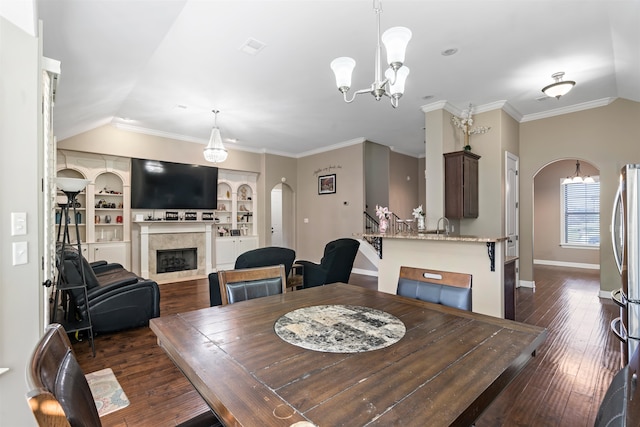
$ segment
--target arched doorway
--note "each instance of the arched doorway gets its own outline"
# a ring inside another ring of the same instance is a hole
[[[594,177],[598,182],[600,172],[597,167],[585,160],[573,158],[555,160],[541,168],[534,176],[533,199],[533,263],[538,264],[591,269],[599,269],[600,264],[599,235],[596,242],[593,236],[582,244],[569,244],[563,236],[571,227],[565,220],[563,210],[563,202],[568,196],[564,192],[562,182],[568,177],[573,177],[576,173],[576,162],[580,162],[580,175]],[[608,206],[601,205],[599,211],[600,215],[609,215]]]
[[[273,187],[271,191],[271,245],[295,249],[295,213],[294,192],[288,184],[284,183],[280,183]]]

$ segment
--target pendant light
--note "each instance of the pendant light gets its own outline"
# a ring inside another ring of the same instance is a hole
[[[208,145],[204,150],[204,157],[207,161],[215,163],[219,163],[223,162],[227,159],[228,153],[223,145],[219,129],[217,125],[217,114],[220,112],[217,110],[212,110],[215,116],[213,129],[212,129]]]
[[[561,184],[582,183],[588,184],[596,182],[591,176],[586,176],[586,177],[581,174],[580,165],[579,161],[576,161],[576,169],[574,175],[566,177]]]
[[[556,72],[551,77],[555,79],[555,82],[551,84],[544,87],[542,91],[546,95],[550,97],[554,97],[558,99],[562,96],[566,95],[573,87],[577,83],[574,81],[563,81],[562,79],[565,73],[563,72]]]

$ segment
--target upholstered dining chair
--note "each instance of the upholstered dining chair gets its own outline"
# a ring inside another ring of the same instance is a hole
[[[291,249],[282,247],[270,246],[251,250],[239,255],[235,262],[234,269],[240,269],[260,267],[275,266],[281,264],[285,265],[285,274],[288,276],[295,258],[295,251]],[[209,282],[210,302],[211,306],[222,305],[220,290],[219,278],[217,271],[209,274],[208,278]]]
[[[274,266],[232,270],[223,270],[218,272],[222,305],[230,304],[251,299],[263,297],[282,293],[286,292],[286,276],[284,264]]]
[[[638,347],[630,359],[628,364],[621,369],[614,377],[610,384],[600,405],[598,411],[594,425],[596,427],[628,427],[640,425],[640,388],[638,382],[638,375],[640,375],[640,347]]]
[[[39,426],[70,426],[86,427],[101,426],[100,418],[87,381],[75,357],[68,337],[64,329],[60,324],[55,323],[48,326],[43,336],[38,343],[27,366],[26,378],[28,387],[27,400]]]
[[[67,334],[62,325],[53,322],[46,329],[44,334],[37,344],[26,367],[26,376],[28,391],[26,397],[39,427],[98,427],[102,425],[91,390],[84,374],[76,359]],[[179,427],[214,427],[221,426],[217,418],[210,410],[182,423]]]
[[[338,282],[348,283],[353,266],[360,244],[357,240],[349,238],[340,238],[326,244],[323,256],[319,264],[310,261],[298,260],[295,263],[303,266],[303,287],[308,288]]]
[[[397,290],[397,295],[408,297],[420,300],[448,306],[464,310],[471,311],[472,307],[472,274],[443,271],[401,266]]]

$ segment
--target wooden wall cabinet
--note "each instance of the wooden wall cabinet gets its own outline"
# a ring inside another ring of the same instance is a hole
[[[478,194],[478,169],[480,156],[468,151],[459,151],[444,154],[445,164],[445,216],[450,219],[473,218],[477,218],[479,213]]]

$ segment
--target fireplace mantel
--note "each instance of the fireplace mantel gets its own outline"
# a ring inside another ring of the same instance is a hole
[[[165,274],[159,275],[154,271],[150,271],[150,237],[154,235],[161,235],[165,234],[174,236],[183,233],[191,233],[202,234],[204,238],[204,278],[214,271],[213,264],[213,227],[216,225],[210,221],[166,221],[133,221],[137,231],[136,248],[134,248],[134,256],[139,257],[139,263],[133,263],[139,265],[139,274],[143,277],[153,279],[160,282]],[[167,281],[175,281],[175,277],[167,275]],[[187,273],[182,274],[195,274],[197,279],[202,273]]]

